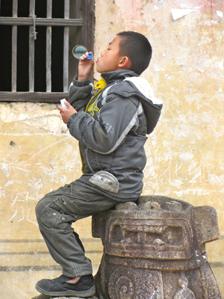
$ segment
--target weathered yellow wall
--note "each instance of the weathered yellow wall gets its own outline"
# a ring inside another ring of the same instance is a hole
[[[155,94],[164,101],[164,108],[161,120],[156,130],[149,139],[146,146],[148,161],[145,171],[145,179],[144,194],[161,194],[184,200],[194,205],[209,205],[215,207],[218,215],[220,232],[220,240],[210,243],[207,247],[209,260],[216,275],[217,280],[224,297],[224,223],[223,219],[224,205],[224,118],[224,1],[189,0],[175,1],[176,0],[148,1],[139,0],[131,1],[118,0],[112,1],[99,0],[97,8],[96,51],[100,50],[101,46],[108,42],[117,32],[125,30],[134,30],[142,32],[150,39],[154,51],[151,66],[144,74],[151,84]],[[186,16],[176,19],[182,13],[187,13]],[[101,12],[107,12],[103,18]],[[183,9],[191,9],[187,11]]]
[[[211,243],[207,246],[209,258],[224,296],[224,223],[222,215],[224,210],[223,196],[224,190],[224,163],[223,159],[224,135],[224,75],[224,15],[224,1],[188,0],[177,1],[173,0],[118,0],[112,1],[96,0],[96,25],[95,52],[99,53],[118,31],[133,30],[142,32],[150,39],[154,51],[151,66],[143,75],[149,80],[156,95],[164,101],[163,113],[159,125],[146,144],[148,162],[145,171],[145,179],[144,194],[161,194],[184,200],[195,205],[211,205],[217,209],[220,231],[220,240]],[[0,264],[1,299],[25,299],[35,295],[34,284],[38,279],[57,275],[59,271],[54,262],[49,256],[38,231],[34,214],[35,204],[45,193],[79,177],[80,173],[80,162],[76,141],[70,137],[58,114],[54,105],[43,104],[3,103],[0,106]],[[79,222],[76,226],[87,247],[88,255],[93,259],[96,270],[101,245],[99,241],[90,239],[90,219]],[[175,9],[187,9],[192,9],[187,15],[175,21]]]

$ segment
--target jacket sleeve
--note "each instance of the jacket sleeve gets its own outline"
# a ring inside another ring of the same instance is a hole
[[[93,85],[92,85],[91,81],[81,81],[73,80],[69,87],[69,90],[68,99],[71,105],[78,111],[84,108],[90,99],[91,98],[92,88]]]
[[[134,125],[135,125],[138,118],[138,111],[139,103],[137,99],[126,99],[117,97],[111,101],[106,103],[101,109],[96,120],[90,115],[83,111],[78,112],[69,119],[68,126],[71,135],[81,142],[88,148],[96,152],[103,154],[109,154],[115,150],[122,142]]]

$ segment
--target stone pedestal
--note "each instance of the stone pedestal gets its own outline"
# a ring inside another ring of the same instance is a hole
[[[65,296],[61,297],[51,297],[44,295],[40,295],[32,298],[33,299],[84,299],[80,297],[63,297]],[[89,297],[85,299],[98,299],[95,295],[94,297]]]
[[[216,211],[211,207],[194,207],[188,203],[170,198],[157,196],[142,196],[137,204],[133,203],[118,204],[115,210],[93,216],[93,236],[102,239],[104,251],[100,267],[96,276],[97,295],[99,299],[222,299],[213,273],[208,263],[205,250],[205,243],[218,239],[218,229]]]

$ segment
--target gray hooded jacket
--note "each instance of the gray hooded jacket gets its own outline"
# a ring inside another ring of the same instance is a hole
[[[79,141],[80,150],[83,166],[83,176],[79,179],[91,188],[95,188],[113,198],[136,200],[139,196],[142,190],[143,172],[146,162],[146,158],[144,149],[144,145],[147,138],[146,135],[152,132],[159,118],[162,106],[163,105],[153,99],[150,87],[146,80],[140,77],[130,70],[117,70],[117,71],[101,74],[107,83],[107,86],[97,98],[97,105],[100,110],[93,115],[85,112],[85,108],[92,95],[92,85],[90,81],[81,82],[77,81],[72,82],[69,89],[69,101],[75,107],[78,112],[69,119],[68,126],[71,135]]]

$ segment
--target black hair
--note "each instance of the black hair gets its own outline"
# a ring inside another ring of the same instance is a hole
[[[120,38],[121,36],[120,49],[120,53],[121,55],[125,55],[129,57],[131,61],[131,65],[130,69],[134,71],[136,73],[140,75],[148,66],[150,62],[152,54],[152,48],[150,43],[146,37],[142,34],[137,32],[131,31],[122,31],[124,32],[120,32],[117,34]]]

